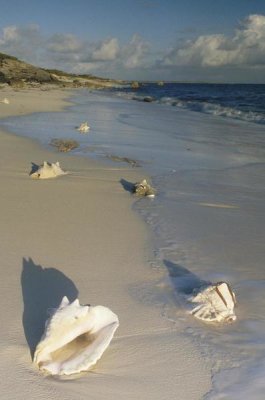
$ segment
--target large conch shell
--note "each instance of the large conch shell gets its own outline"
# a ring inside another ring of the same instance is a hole
[[[191,314],[197,318],[207,322],[231,322],[236,320],[236,316],[234,312],[234,307],[236,303],[236,299],[234,293],[230,287],[226,282],[220,282],[218,283],[201,288],[197,293],[189,299],[193,303],[197,303],[196,307],[192,308]]]
[[[82,122],[84,123],[81,123],[79,127],[77,129],[79,132],[84,133],[88,132],[90,128],[91,127],[89,127],[87,122]]]
[[[135,184],[134,187],[134,193],[138,196],[144,196],[151,197],[155,197],[155,191],[148,183],[146,179],[145,179],[140,182]]]
[[[43,165],[39,167],[38,168],[37,170],[30,174],[30,177],[36,179],[44,179],[55,178],[55,177],[67,174],[67,172],[63,171],[60,166],[59,162],[53,163],[51,163],[51,164],[45,161],[44,161]]]
[[[108,308],[101,306],[80,305],[78,299],[70,303],[65,295],[59,307],[46,322],[45,331],[40,341],[35,350],[33,362],[38,366],[41,371],[51,375],[66,375],[77,374],[81,372],[89,370],[100,358],[108,346],[119,324],[118,317]]]

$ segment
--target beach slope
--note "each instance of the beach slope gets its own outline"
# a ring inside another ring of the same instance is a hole
[[[131,208],[134,198],[120,183],[121,178],[131,183],[142,179],[141,169],[110,167],[84,158],[47,151],[36,142],[10,134],[0,130],[0,185],[1,189],[0,204],[1,215],[0,234],[0,291],[1,295],[0,310],[1,319],[0,351],[1,391],[3,399],[65,399],[143,399],[147,400],[200,399],[210,388],[210,369],[189,339],[179,334],[176,327],[161,317],[161,311],[152,297],[154,287],[159,279],[160,272],[154,272],[147,262],[150,257],[150,239],[146,226]],[[120,325],[109,347],[93,370],[77,380],[60,381],[42,376],[32,363],[33,352],[42,334],[49,310],[57,307],[64,294],[72,301],[78,296],[82,304],[101,305],[107,306],[119,316]],[[66,91],[56,91],[27,90],[18,92],[1,92],[1,97],[10,97],[10,104],[0,104],[0,117],[23,114],[38,111],[56,111],[65,106]],[[33,180],[29,176],[32,164],[41,164],[44,160],[51,162],[59,161],[63,169],[71,173],[55,179]]]

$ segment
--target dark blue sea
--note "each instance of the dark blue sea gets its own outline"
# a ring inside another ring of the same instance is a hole
[[[127,87],[122,90],[114,89],[119,93],[134,100],[143,101],[153,101],[160,104],[164,104],[194,111],[216,115],[226,117],[240,119],[251,122],[260,123],[265,124],[265,85],[249,84],[220,84],[186,83],[141,83],[137,89],[131,89]]]

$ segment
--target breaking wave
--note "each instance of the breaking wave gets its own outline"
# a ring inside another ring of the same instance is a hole
[[[130,100],[136,100],[134,101],[153,103],[177,107],[183,109],[207,114],[240,120],[252,123],[261,124],[265,124],[265,114],[252,111],[245,111],[235,107],[224,106],[220,104],[207,101],[189,100],[185,100],[179,99],[175,97],[161,97],[160,99],[153,96],[137,95],[131,92],[119,92],[119,91],[115,93],[120,97]]]
[[[162,86],[155,83],[149,83],[142,83],[135,91],[128,87],[121,88],[113,90],[115,94],[123,98],[143,102],[151,102],[160,105],[173,106],[182,109],[233,119],[245,121],[250,123],[265,124],[265,85],[259,84],[218,84],[182,83],[166,82]]]
[[[200,112],[208,114],[242,120],[244,121],[261,124],[265,124],[265,115],[256,112],[250,111],[243,111],[239,109],[231,107],[226,107],[221,105],[208,102],[184,101],[176,99],[167,98],[163,98],[159,101],[164,104],[167,104],[181,108],[188,109],[192,111]]]

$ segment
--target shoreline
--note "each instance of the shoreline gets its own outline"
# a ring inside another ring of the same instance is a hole
[[[170,399],[177,392],[181,399],[200,399],[210,388],[210,367],[204,364],[202,357],[189,339],[179,335],[169,322],[161,317],[159,309],[152,302],[153,288],[162,277],[160,272],[155,273],[148,264],[151,254],[149,229],[132,208],[134,200],[124,189],[120,183],[121,178],[133,183],[141,178],[141,170],[118,166],[113,168],[85,157],[45,150],[37,141],[1,131],[0,140],[2,150],[0,179],[4,195],[0,203],[3,216],[1,227],[2,247],[2,314],[5,318],[0,342],[2,358],[1,365],[7,375],[3,393],[8,397],[45,399],[51,393],[55,393],[55,398],[76,399],[90,391],[93,398],[121,398]],[[76,382],[67,382],[67,388],[53,380],[46,380],[32,365],[30,352],[42,330],[47,308],[55,307],[58,295],[78,295],[81,303],[100,304],[109,307],[119,316],[120,325],[109,348],[92,371]],[[33,89],[24,91],[0,91],[1,97],[10,97],[10,105],[1,104],[0,117],[46,111],[61,111],[68,103],[66,99],[72,91],[59,90],[45,91]],[[59,161],[64,170],[70,171],[69,175],[54,180],[40,181],[31,180],[28,175],[32,162],[39,164],[45,160],[52,162]],[[11,309],[11,313],[6,312],[7,303]],[[16,388],[11,385],[15,379],[17,383]],[[42,313],[40,322],[38,305]],[[12,326],[12,335],[7,334]]]

